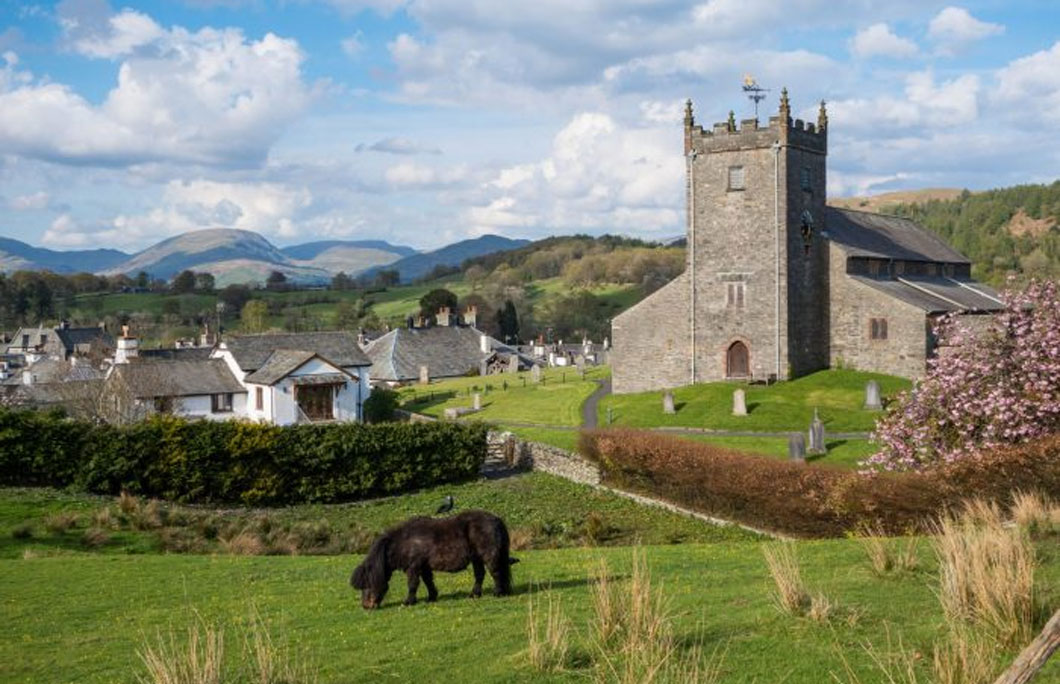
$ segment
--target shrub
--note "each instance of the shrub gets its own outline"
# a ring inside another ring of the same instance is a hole
[[[840,536],[867,523],[878,528],[881,534],[898,534],[927,529],[941,511],[959,506],[969,495],[1008,503],[1015,492],[1033,489],[1055,498],[1060,494],[1060,434],[946,464],[924,472],[863,474],[812,464],[800,464],[766,458],[648,432],[612,429],[582,432],[580,451],[601,466],[605,484],[654,495],[711,515],[796,536],[809,537]]]
[[[365,420],[371,423],[378,423],[392,420],[400,402],[398,392],[380,387],[373,389],[363,405],[364,416]]]
[[[936,332],[944,352],[929,360],[927,375],[908,393],[901,395],[878,423],[874,438],[880,443],[880,451],[866,460],[866,464],[882,470],[917,470],[939,463],[969,458],[980,451],[1024,442],[1060,431],[1060,395],[1055,391],[1060,384],[1060,285],[1052,281],[1034,281],[1023,291],[1002,294],[1005,308],[985,330],[975,333],[961,325],[957,317],[944,318]]]
[[[127,493],[118,505],[124,515],[149,527],[163,523],[160,511],[141,504],[135,497],[154,497],[177,502],[222,502],[255,505],[338,502],[391,494],[477,476],[486,452],[486,426],[453,422],[369,425],[349,423],[279,427],[240,421],[189,421],[163,416],[124,426],[86,424],[54,414],[0,410],[0,485],[72,487],[103,494]]]

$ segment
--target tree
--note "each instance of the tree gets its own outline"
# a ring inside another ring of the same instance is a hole
[[[241,312],[244,306],[251,299],[251,291],[246,285],[238,284],[230,284],[220,291],[218,298],[225,306],[225,311],[236,312]]]
[[[519,340],[519,322],[517,312],[513,303],[510,299],[505,301],[504,307],[498,311],[497,318],[497,327],[502,341],[507,343]]]
[[[345,273],[341,271],[332,278],[331,285],[331,290],[342,291],[354,289],[354,280]]]
[[[383,269],[376,273],[372,284],[377,287],[389,287],[398,285],[400,282],[400,273],[395,269]]]
[[[213,275],[207,272],[201,272],[196,274],[195,279],[195,289],[203,293],[208,294],[213,292],[215,287],[215,279]]]
[[[194,291],[196,284],[196,276],[194,272],[190,270],[184,270],[175,276],[170,286],[170,290],[176,294],[186,294]]]
[[[135,281],[135,286],[139,288],[144,289],[148,287],[150,283],[150,278],[149,274],[145,271],[141,270],[137,274]]]
[[[425,317],[433,316],[443,307],[449,308],[452,312],[456,313],[458,298],[453,292],[443,288],[437,288],[427,293],[419,300],[420,308],[420,314]]]
[[[1051,433],[1060,432],[1060,380],[1060,286],[1054,281],[1031,281],[1024,291],[1003,293],[1004,310],[993,318],[989,327],[975,334],[954,317],[944,318],[936,330],[942,353],[929,361],[926,376],[893,403],[878,424],[873,437],[881,449],[864,464],[882,470],[918,470],[1010,444],[1021,443]]]
[[[241,313],[241,322],[243,331],[247,333],[258,333],[266,331],[268,312],[268,308],[267,303],[263,300],[258,299],[248,301],[243,307]]]
[[[266,288],[270,290],[281,290],[286,289],[287,283],[287,278],[285,274],[277,270],[272,270],[266,278]]]
[[[364,300],[353,301],[346,299],[341,301],[336,305],[335,312],[335,324],[337,328],[342,329],[350,330],[358,328],[361,319],[364,313]]]

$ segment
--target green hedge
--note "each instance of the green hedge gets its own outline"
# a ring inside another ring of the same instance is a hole
[[[157,417],[127,426],[99,425],[67,419],[56,413],[0,410],[0,485],[70,487],[103,494],[129,493],[181,502],[219,502],[267,505],[313,502],[338,502],[389,494],[477,476],[486,452],[486,426],[443,422],[416,423],[298,425],[279,427],[239,421],[190,421],[169,417]]]

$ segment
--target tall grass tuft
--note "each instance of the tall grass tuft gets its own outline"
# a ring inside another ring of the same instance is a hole
[[[882,577],[894,574],[915,571],[919,565],[919,538],[914,536],[902,538],[888,538],[879,526],[862,526],[858,531],[856,537],[865,553],[872,571],[875,575]]]
[[[1060,507],[1044,495],[1034,492],[1020,492],[1014,495],[1011,511],[1012,517],[1017,525],[1032,534],[1050,531],[1055,526],[1060,526]]]
[[[139,655],[148,673],[138,679],[143,684],[222,684],[224,680],[224,642],[223,631],[200,620],[189,628],[186,643],[180,643],[172,632],[166,638],[159,634],[154,644],[146,643]]]
[[[543,596],[536,599],[531,594],[528,604],[527,633],[530,663],[537,670],[548,672],[560,671],[565,667],[569,649],[570,625],[562,613],[558,597],[554,597],[550,591]],[[543,623],[539,616],[542,601],[546,602]]]
[[[774,598],[779,609],[784,613],[795,616],[803,616],[811,604],[812,600],[802,578],[798,561],[796,557],[794,544],[790,542],[763,545],[762,549],[775,586]]]
[[[1035,566],[1034,549],[1027,535],[1019,528],[1003,524],[1000,510],[996,504],[976,500],[968,503],[960,516],[946,515],[939,520],[934,541],[935,550],[939,560],[940,583],[939,596],[946,618],[955,631],[966,625],[982,630],[990,637],[1008,647],[1015,647],[1029,640],[1032,634],[1036,605],[1034,582]]]
[[[316,674],[306,663],[298,663],[292,659],[285,645],[277,645],[260,614],[256,610],[252,612],[249,631],[245,637],[244,648],[245,667],[248,671],[246,681],[252,684],[313,684],[319,680]]]

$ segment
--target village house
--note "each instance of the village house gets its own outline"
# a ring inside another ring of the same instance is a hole
[[[101,359],[113,353],[115,343],[114,338],[101,327],[71,327],[68,322],[64,321],[54,327],[36,326],[19,328],[12,336],[6,347],[7,354],[17,354],[25,357],[27,366],[46,358],[68,361],[73,357],[83,357],[96,356]]]
[[[971,278],[971,262],[936,236],[908,219],[830,207],[826,203],[827,112],[821,102],[816,124],[792,118],[786,89],[781,98],[779,111],[763,128],[755,118],[736,123],[734,116],[707,129],[694,122],[691,101],[687,103],[684,122],[687,210],[687,263],[683,274],[612,320],[612,361],[614,392],[636,392],[727,379],[767,381],[788,379],[829,367],[845,367],[915,378],[924,373],[927,360],[938,351],[932,331],[939,317],[948,313],[980,321],[1003,307],[995,291]]]

